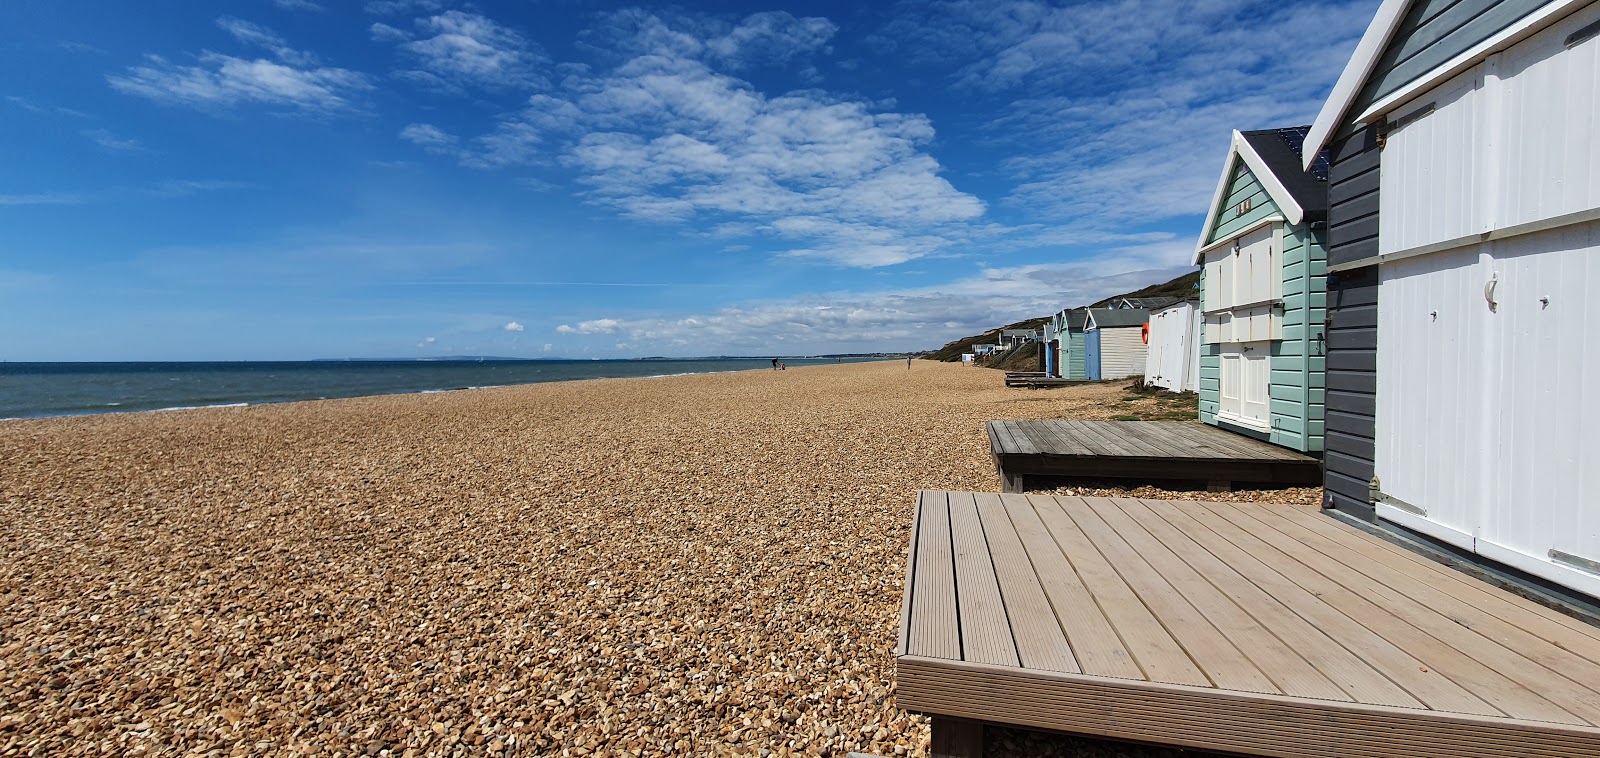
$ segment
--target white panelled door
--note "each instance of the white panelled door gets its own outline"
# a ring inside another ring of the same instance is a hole
[[[1397,260],[1380,266],[1378,376],[1375,450],[1379,516],[1588,594],[1600,596],[1600,511],[1592,495],[1600,485],[1600,406],[1590,398],[1600,365],[1600,302],[1592,294],[1600,284],[1600,221],[1480,244],[1463,250]]]
[[[1219,417],[1226,421],[1265,431],[1270,430],[1269,400],[1270,366],[1270,341],[1224,344],[1221,353],[1221,369]]]

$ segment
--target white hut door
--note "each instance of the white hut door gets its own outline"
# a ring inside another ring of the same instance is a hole
[[[1269,426],[1270,342],[1260,342],[1228,344],[1222,347],[1219,414],[1226,419],[1265,429]]]

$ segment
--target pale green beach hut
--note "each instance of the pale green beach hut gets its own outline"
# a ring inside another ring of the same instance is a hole
[[[1200,417],[1203,422],[1303,452],[1323,450],[1325,374],[1324,316],[1326,303],[1326,159],[1315,162],[1311,171],[1302,170],[1301,147],[1309,126],[1234,133],[1193,261],[1202,267],[1202,341],[1200,357]]]

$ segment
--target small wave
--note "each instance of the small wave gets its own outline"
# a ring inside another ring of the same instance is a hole
[[[104,404],[105,406],[112,407],[116,406],[120,406],[123,404],[120,402],[109,402]]]
[[[225,408],[246,407],[250,404],[246,402],[239,402],[237,403],[231,403],[204,405],[178,406],[155,409],[151,412],[162,412],[192,410],[206,408]]]

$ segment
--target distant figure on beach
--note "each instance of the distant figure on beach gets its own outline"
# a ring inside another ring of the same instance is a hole
[[[786,370],[786,363],[779,362],[778,366],[780,370]]]
[[[773,358],[771,361],[773,370],[779,370],[779,362],[777,358]]]
[[[912,368],[912,357],[908,356],[906,359],[907,367],[908,371]]]

